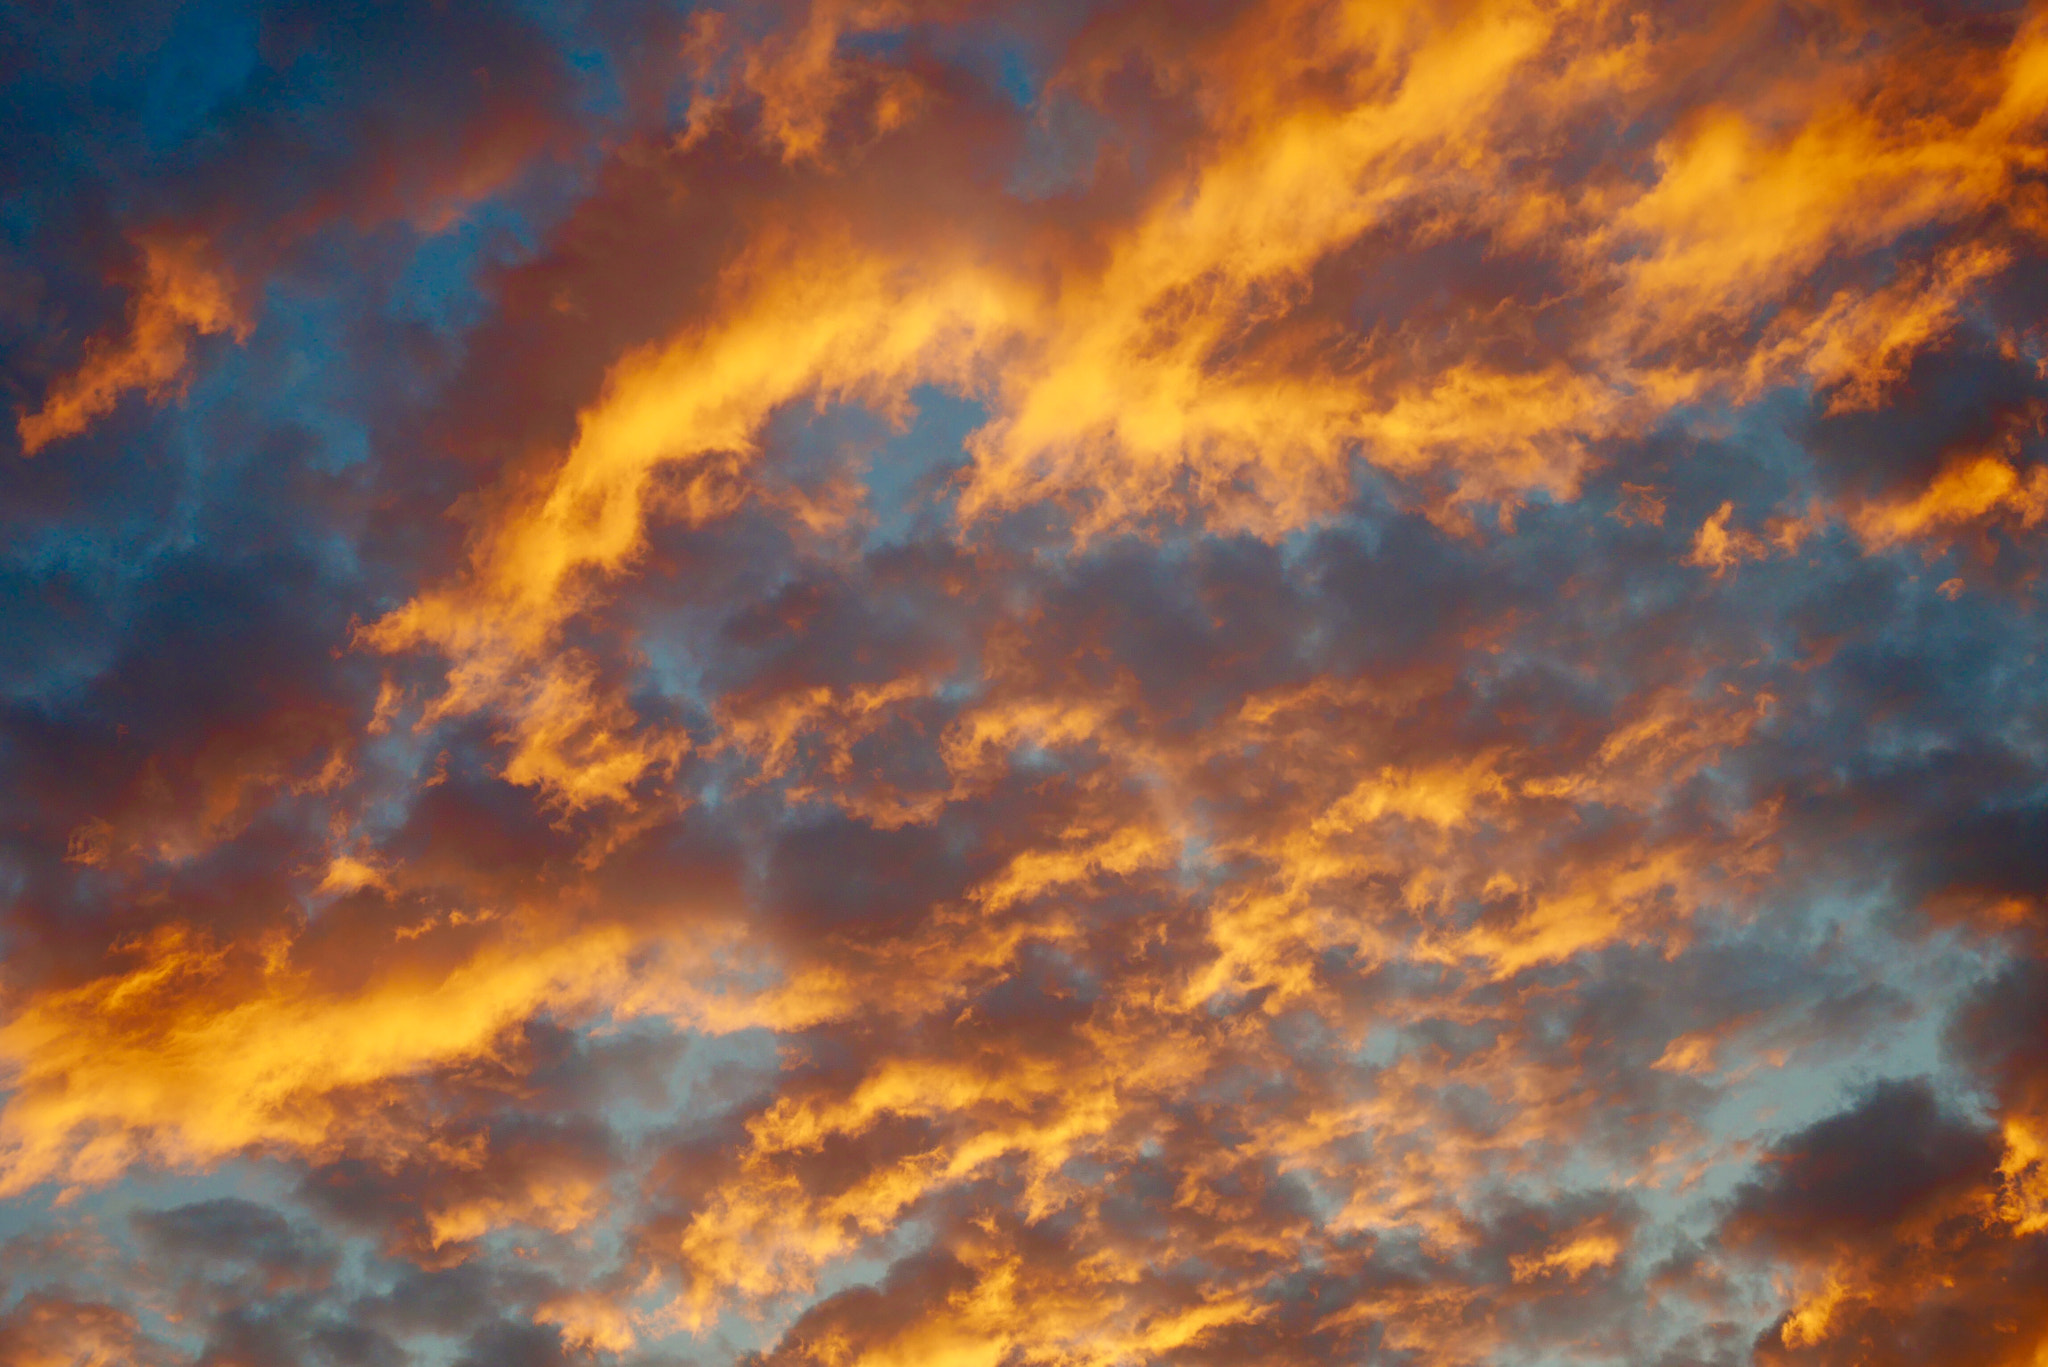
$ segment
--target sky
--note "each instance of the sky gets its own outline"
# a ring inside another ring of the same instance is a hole
[[[1983,0],[1044,0],[49,2],[0,8],[0,1363],[8,1367],[1741,1367],[2044,1367],[2048,1353],[2048,10]]]

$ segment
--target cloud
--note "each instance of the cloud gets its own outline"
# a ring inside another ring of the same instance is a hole
[[[2037,1232],[2007,1224],[1989,1197],[2001,1172],[1996,1135],[1942,1113],[1926,1082],[1881,1085],[1851,1107],[1784,1141],[1767,1155],[1768,1175],[1741,1188],[1721,1233],[1740,1246],[1762,1242],[1802,1262],[1806,1294],[1757,1345],[1763,1361],[1912,1361],[1932,1355],[1958,1361],[2023,1362],[2039,1347],[2040,1316],[2020,1309],[2038,1287],[2043,1265]],[[1952,1269],[1946,1276],[1930,1275],[1937,1266]]]
[[[23,21],[0,314],[20,443],[0,479],[0,1358],[69,1363],[1175,1363],[2034,1362],[2047,1232],[2041,626],[2045,31],[2016,6],[1465,4],[1399,12],[1314,0],[1016,6],[782,0],[770,5],[344,14],[284,2]]]
[[[125,392],[138,389],[159,400],[175,386],[188,365],[191,337],[233,331],[246,340],[249,325],[237,315],[230,286],[202,262],[197,243],[147,240],[142,243],[145,276],[133,304],[125,335],[89,341],[78,369],[54,382],[38,410],[21,415],[16,428],[25,454],[33,455],[54,442],[84,432],[94,421],[111,411]]]

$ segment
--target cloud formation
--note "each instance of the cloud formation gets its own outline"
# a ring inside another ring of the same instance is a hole
[[[637,0],[578,13],[199,4],[17,22],[1,306],[15,419],[1,487],[0,1358],[31,1363],[1203,1364],[2034,1363],[2048,1348],[2048,716],[2041,589],[2048,502],[2048,24],[2020,5],[1245,2],[986,6],[967,0],[806,0],[690,9]]]

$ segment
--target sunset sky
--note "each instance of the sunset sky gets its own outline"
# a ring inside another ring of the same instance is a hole
[[[2048,11],[1985,0],[1043,0],[601,0],[387,4],[27,0],[0,14],[0,1367],[739,1367],[2048,1367]]]

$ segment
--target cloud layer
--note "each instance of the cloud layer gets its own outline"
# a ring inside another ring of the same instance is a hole
[[[598,7],[164,4],[11,17],[0,309],[14,422],[0,459],[0,1359],[28,1364],[752,1364],[756,1367],[1940,1363],[2034,1367],[2048,1351],[2048,552],[2048,20],[2007,4],[1122,3],[800,0],[697,9],[632,0]]]

